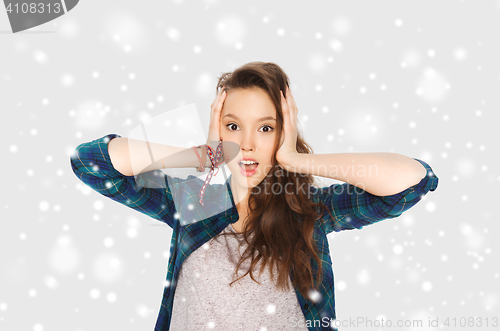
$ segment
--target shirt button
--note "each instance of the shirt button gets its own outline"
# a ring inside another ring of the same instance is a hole
[[[308,304],[305,304],[304,307],[304,309],[308,309],[309,308]]]

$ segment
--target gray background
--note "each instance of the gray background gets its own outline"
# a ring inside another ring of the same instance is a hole
[[[450,319],[450,331],[460,318],[480,317],[484,324],[467,329],[485,329],[486,318],[499,317],[498,218],[495,213],[498,201],[498,121],[500,1],[230,1],[86,1],[82,2],[64,16],[23,33],[11,34],[6,12],[0,10],[0,108],[2,112],[2,175],[0,237],[0,330],[153,330],[162,298],[171,233],[171,228],[102,196],[86,187],[72,172],[68,156],[77,145],[113,132],[125,136],[144,120],[187,104],[195,103],[207,134],[210,104],[214,99],[216,76],[252,60],[276,62],[289,74],[303,132],[316,153],[355,152],[395,152],[427,161],[440,179],[439,187],[401,217],[356,230],[329,235],[336,285],[337,319],[422,320],[425,327],[429,318]],[[340,330],[376,330],[362,325]],[[430,327],[400,328],[404,330],[437,330]],[[174,123],[168,131],[173,134],[183,125]],[[336,182],[323,178],[324,186]]]

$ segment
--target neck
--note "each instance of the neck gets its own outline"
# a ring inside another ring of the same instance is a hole
[[[250,189],[241,186],[235,183],[234,178],[234,176],[232,176],[230,184],[232,193],[233,193],[233,197],[238,213],[240,216],[240,218],[245,217],[248,213],[248,204]]]

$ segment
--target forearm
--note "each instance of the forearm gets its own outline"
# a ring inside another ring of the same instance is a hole
[[[343,153],[321,154],[299,154],[294,157],[292,161],[287,163],[287,170],[300,173],[330,178],[351,184],[377,196],[384,196],[396,194],[418,183],[426,174],[426,169],[417,161],[410,157],[395,153],[378,152],[380,153]]]
[[[192,148],[188,148],[178,147],[132,139],[126,138],[118,137],[111,140],[108,144],[108,150],[113,167],[119,172],[127,176],[138,175],[138,174],[164,168],[197,168],[200,163]],[[207,156],[205,167],[210,167],[210,160]],[[198,148],[198,153],[201,157],[201,148]]]

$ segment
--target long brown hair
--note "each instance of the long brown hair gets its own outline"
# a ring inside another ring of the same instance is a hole
[[[245,222],[243,234],[247,246],[235,270],[235,276],[242,262],[250,257],[251,261],[250,268],[242,276],[230,283],[230,285],[250,273],[251,279],[259,283],[253,276],[252,272],[257,263],[262,260],[259,277],[267,265],[273,280],[274,265],[278,271],[276,288],[283,290],[289,290],[289,273],[292,272],[293,283],[304,297],[308,298],[309,291],[313,288],[318,289],[322,281],[323,272],[322,265],[313,236],[314,232],[314,223],[319,217],[316,207],[326,207],[321,203],[315,203],[310,200],[308,193],[309,185],[314,185],[314,176],[288,172],[279,167],[276,157],[283,133],[283,114],[281,104],[280,89],[286,98],[286,86],[289,86],[289,79],[285,72],[275,63],[257,61],[245,64],[231,72],[222,73],[219,77],[216,89],[216,94],[221,87],[228,91],[237,88],[252,88],[257,87],[267,92],[274,104],[277,111],[277,136],[272,161],[272,169],[259,185],[251,189],[249,200],[249,213]],[[298,130],[296,147],[297,153],[312,154],[313,150],[303,139],[300,130]],[[316,275],[313,275],[312,259],[314,259],[318,269]],[[275,186],[282,188],[280,193],[272,190]]]

